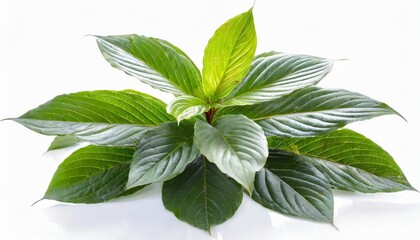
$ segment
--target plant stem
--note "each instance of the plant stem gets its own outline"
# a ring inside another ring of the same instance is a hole
[[[205,113],[207,122],[208,122],[211,126],[213,122],[213,118],[215,113],[217,109],[215,108],[210,108],[210,110]]]

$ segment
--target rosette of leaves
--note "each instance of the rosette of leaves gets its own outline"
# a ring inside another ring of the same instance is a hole
[[[201,229],[210,231],[211,226],[222,223],[234,215],[241,203],[244,192],[264,207],[283,214],[329,223],[333,222],[333,189],[371,193],[376,192],[390,192],[413,189],[399,167],[388,153],[372,141],[360,134],[342,127],[349,123],[379,116],[398,113],[386,104],[357,93],[340,89],[326,89],[314,86],[332,69],[334,60],[305,55],[268,52],[255,56],[257,42],[252,9],[229,20],[216,30],[204,51],[203,68],[201,72],[187,55],[177,47],[162,39],[136,35],[96,36],[98,46],[106,60],[114,67],[157,89],[174,95],[174,99],[167,105],[160,100],[146,94],[131,90],[117,91],[104,90],[80,92],[58,96],[13,120],[38,133],[56,136],[49,150],[64,148],[82,142],[91,144],[74,152],[60,164],[43,198],[72,203],[98,203],[132,193],[152,183],[163,182],[162,197],[164,206],[179,219]]]

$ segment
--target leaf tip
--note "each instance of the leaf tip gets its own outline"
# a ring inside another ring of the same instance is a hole
[[[333,228],[334,228],[338,231],[340,231],[340,229],[332,222],[330,223]]]
[[[31,204],[31,208],[32,207],[41,201],[45,199],[45,197],[44,197],[40,199]]]

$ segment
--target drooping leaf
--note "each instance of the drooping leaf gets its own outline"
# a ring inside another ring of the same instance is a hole
[[[178,123],[179,122],[185,119],[188,119],[195,116],[200,115],[209,110],[210,109],[210,105],[208,105],[205,101],[192,96],[187,95],[183,95],[178,97],[168,104],[166,109],[168,113],[177,118]]]
[[[266,135],[270,136],[293,137],[313,136],[323,133],[332,131],[342,127],[349,123],[364,120],[383,115],[394,114],[399,114],[387,105],[360,94],[344,90],[336,89],[324,89],[316,87],[308,87],[293,92],[276,100],[259,104],[246,106],[227,107],[218,112],[218,117],[227,114],[242,114],[253,120],[262,127]]]
[[[157,99],[146,94],[133,91],[120,91],[98,90],[99,91],[81,92],[58,96],[44,104],[26,113],[20,117],[11,119],[39,133],[49,135],[75,135],[78,140],[92,143],[98,145],[123,146],[135,146],[145,129],[155,127],[163,122],[174,121],[173,117],[165,112],[165,103]]]
[[[332,60],[306,55],[288,54],[273,52],[269,52],[260,55],[255,58],[248,73],[240,84],[232,91],[223,104],[227,106],[230,105],[249,105],[274,100],[291,92],[317,83],[330,72],[333,64]]]
[[[194,139],[201,153],[211,162],[215,163],[221,171],[234,179],[243,186],[250,194],[252,192],[255,173],[261,169],[264,165],[268,154],[267,141],[261,128],[251,120],[241,115],[230,115],[222,117],[216,121],[213,126],[204,121],[198,120],[195,125],[195,134]]]
[[[97,146],[87,146],[76,151],[62,162],[55,173],[45,194],[44,199],[50,199],[64,202],[79,203],[97,203],[105,201],[128,194],[125,190],[126,183],[127,183],[130,164],[134,151],[132,148],[111,147]],[[144,186],[136,189],[138,190]]]
[[[413,189],[407,180],[402,171],[391,156],[386,151],[369,139],[353,131],[346,129],[342,129],[328,134],[312,137],[295,139],[275,137],[269,137],[269,147],[280,149],[298,154],[306,161],[315,165],[329,180],[332,186],[343,190],[365,192],[389,192]]]
[[[221,172],[214,164],[209,162],[202,156],[198,156],[192,163],[188,165],[184,172],[171,180],[164,182],[162,190],[162,198],[165,208],[174,213],[177,218],[190,224],[198,228],[210,231],[211,227],[224,222],[234,215],[241,203],[243,195],[241,186]]]
[[[186,166],[195,159],[199,152],[193,141],[194,132],[194,128],[191,123],[183,122],[179,125],[172,123],[165,123],[158,127],[147,131],[141,139],[132,161],[129,177],[127,185],[127,189],[155,182],[160,182],[168,180],[183,172]]]
[[[257,42],[252,10],[252,9],[235,17],[229,20],[217,29],[212,37],[209,41],[205,50],[203,62],[203,82],[204,92],[209,99],[213,102],[228,95],[231,91],[241,80],[247,72],[254,56]]]
[[[285,214],[323,222],[333,223],[333,195],[328,181],[323,174],[310,164],[301,160],[299,155],[274,149],[270,149],[269,156],[266,164],[264,168],[256,174],[254,191],[252,198],[263,206],[278,212]]]
[[[199,70],[185,53],[175,46],[164,40],[149,37],[134,35],[121,35],[117,36],[96,36],[98,45],[105,59],[114,67],[121,70],[147,84],[162,91],[172,93],[176,95],[188,94],[190,95],[201,96],[201,75]]]
[[[61,149],[69,147],[76,145],[79,141],[76,136],[72,135],[66,135],[64,136],[59,136],[55,137],[53,141],[50,145],[47,151],[49,151]]]

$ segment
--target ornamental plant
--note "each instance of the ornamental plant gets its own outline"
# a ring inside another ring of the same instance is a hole
[[[202,72],[184,52],[165,40],[138,35],[96,36],[98,46],[105,59],[114,67],[161,91],[173,94],[175,98],[167,105],[160,100],[146,94],[132,90],[115,91],[103,90],[80,92],[58,96],[13,120],[38,133],[56,136],[49,150],[64,148],[83,142],[91,144],[75,151],[59,165],[43,198],[72,203],[98,203],[130,194],[156,182],[163,182],[162,199],[164,206],[180,220],[207,231],[214,225],[222,223],[234,215],[241,203],[244,192],[264,207],[283,214],[329,223],[333,222],[333,189],[370,193],[377,192],[391,192],[414,189],[391,156],[377,144],[360,134],[348,129],[342,129],[346,124],[379,116],[398,113],[386,104],[354,92],[338,89],[326,89],[314,86],[332,70],[333,60],[306,55],[266,52],[255,56],[257,42],[252,9],[229,20],[217,29],[205,48]]]

